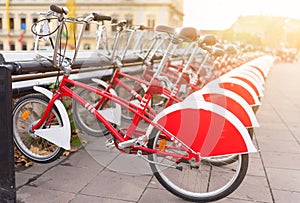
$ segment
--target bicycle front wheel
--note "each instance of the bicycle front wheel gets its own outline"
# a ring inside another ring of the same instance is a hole
[[[246,174],[248,166],[248,154],[243,154],[237,155],[237,161],[227,164],[219,165],[215,165],[204,159],[194,164],[192,160],[183,160],[179,161],[167,156],[160,156],[156,154],[149,154],[148,157],[152,162],[150,166],[155,176],[162,186],[164,186],[168,191],[181,198],[189,201],[198,202],[204,202],[215,201],[225,197],[237,189],[243,180]],[[187,153],[175,145],[174,142],[162,138],[157,130],[153,130],[150,136],[148,147],[153,149],[180,154],[183,155]]]
[[[49,101],[48,98],[40,94],[31,94],[23,97],[18,100],[13,109],[13,134],[14,142],[18,150],[27,158],[35,162],[42,163],[48,163],[53,161],[57,159],[61,156],[64,151],[64,149],[36,135],[30,131],[31,126],[37,122],[41,117],[44,113]],[[51,113],[45,123],[40,128],[50,128],[53,126],[62,126],[62,120],[56,107],[54,106]]]

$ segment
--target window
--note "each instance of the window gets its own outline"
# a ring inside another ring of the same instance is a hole
[[[90,44],[84,44],[84,50],[90,50]]]
[[[0,17],[0,32],[3,28],[3,24],[2,17]]]
[[[35,23],[39,20],[38,19],[37,17],[33,17],[33,18],[32,22]]]
[[[150,27],[154,28],[155,26],[155,20],[154,16],[148,16],[147,21],[147,26]]]
[[[4,46],[2,41],[0,41],[0,50],[4,50]]]
[[[26,18],[21,18],[20,23],[20,29],[24,31],[25,33],[26,29]]]
[[[26,42],[22,42],[22,46],[21,49],[23,50],[27,50],[27,43]]]
[[[9,42],[10,48],[10,50],[15,50],[15,43],[12,41]]]
[[[14,30],[14,18],[12,17],[10,17],[10,29],[13,30]]]

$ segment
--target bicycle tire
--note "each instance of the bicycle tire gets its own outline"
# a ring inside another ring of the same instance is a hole
[[[29,127],[40,118],[44,110],[47,106],[49,102],[49,98],[43,95],[39,94],[31,94],[20,98],[13,107],[13,111],[12,115],[13,119],[13,138],[15,145],[20,152],[27,158],[35,162],[42,163],[49,163],[54,161],[60,157],[65,150],[62,148],[48,141],[29,132]],[[40,127],[46,128],[50,128],[54,124],[62,125],[62,120],[59,112],[55,106],[52,108],[52,112],[55,117],[51,121],[50,123],[44,124]]]
[[[110,133],[108,129],[91,114],[87,109],[82,106],[75,100],[73,100],[72,106],[73,118],[75,122],[76,127],[78,128],[85,133],[91,136],[97,137],[105,135],[107,135]],[[95,93],[88,90],[82,89],[78,91],[78,95],[83,98],[91,104],[94,104],[101,99],[101,96]],[[97,84],[92,84],[92,86],[94,86],[103,90],[106,88]],[[113,124],[114,127],[116,127],[116,124]],[[111,106],[111,101],[110,104],[106,104]]]
[[[246,174],[248,166],[248,154],[239,154],[237,159],[234,163],[220,166],[213,165],[205,161],[201,161],[198,163],[198,167],[194,167],[187,161],[183,161],[177,162],[173,159],[168,159],[168,157],[159,156],[149,152],[148,157],[151,162],[150,165],[152,172],[160,184],[173,194],[185,200],[196,202],[206,202],[215,201],[223,198],[235,191],[242,182]],[[154,129],[150,135],[150,139],[147,146],[152,149],[158,149],[158,148],[162,139],[158,130]],[[166,146],[172,145],[172,152],[175,152],[174,143],[167,140]],[[179,166],[183,167],[181,170],[173,168]],[[181,154],[185,151],[177,150],[177,153]],[[170,167],[163,166],[160,164],[166,164]],[[168,147],[163,150],[167,151]]]

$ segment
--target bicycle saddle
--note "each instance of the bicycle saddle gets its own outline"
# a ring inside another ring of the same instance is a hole
[[[198,34],[197,30],[193,27],[184,27],[180,29],[178,33],[178,37],[182,39],[186,42],[193,42],[197,40],[198,38]]]
[[[200,38],[200,40],[198,44],[199,47],[202,48],[205,46],[212,46],[216,44],[217,43],[217,39],[215,35],[209,34],[207,34]]]
[[[212,50],[212,55],[215,57],[220,57],[224,55],[225,53],[223,49],[216,47],[215,46]]]
[[[164,32],[171,35],[173,35],[177,32],[175,32],[175,28],[170,26],[162,25],[158,25],[155,27],[155,31],[160,32]]]
[[[235,45],[231,44],[230,44],[226,46],[225,51],[228,55],[233,55],[237,53],[237,50]]]

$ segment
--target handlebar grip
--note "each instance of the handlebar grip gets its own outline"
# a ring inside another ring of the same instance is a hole
[[[105,21],[103,20],[107,21],[111,21],[111,16],[103,16],[96,13],[92,13],[93,17],[94,15],[94,20],[97,21]]]
[[[57,13],[62,14],[66,14],[69,13],[65,10],[63,9],[65,8],[61,8],[56,5],[52,4],[51,6],[50,4],[50,10]]]

